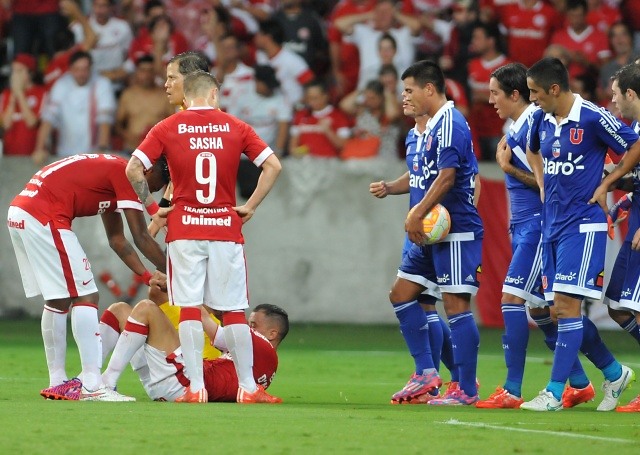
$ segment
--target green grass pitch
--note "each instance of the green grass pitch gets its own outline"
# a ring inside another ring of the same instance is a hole
[[[277,377],[270,391],[284,399],[283,405],[244,405],[230,404],[182,405],[149,401],[131,370],[125,372],[119,385],[120,392],[138,397],[136,403],[63,402],[43,400],[37,392],[48,384],[38,320],[0,322],[0,452],[6,454],[172,454],[180,453],[251,454],[595,454],[617,455],[640,453],[640,414],[600,413],[594,410],[603,394],[598,390],[596,402],[555,413],[534,413],[518,410],[480,410],[468,407],[393,406],[389,404],[390,396],[404,384],[410,373],[412,364],[396,326],[308,325],[295,323],[280,350],[280,366]],[[478,375],[482,385],[480,392],[483,399],[504,381],[505,373],[499,330],[482,330]],[[526,398],[532,398],[548,381],[552,357],[544,345],[539,331],[532,330],[523,392]],[[622,332],[603,332],[603,338],[619,359],[640,373],[639,346]],[[69,374],[79,369],[77,350],[71,336],[69,340],[68,369]],[[603,377],[588,361],[583,360],[588,374],[597,389]],[[637,385],[623,394],[621,402],[626,403],[640,391]]]

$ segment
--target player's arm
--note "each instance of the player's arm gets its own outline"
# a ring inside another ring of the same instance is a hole
[[[374,14],[372,11],[363,13],[348,15],[337,18],[334,22],[335,27],[342,33],[345,35],[350,35],[353,33],[353,29],[356,24],[365,22],[373,19]]]
[[[256,188],[244,205],[233,208],[240,216],[245,224],[251,218],[260,204],[273,187],[281,171],[282,167],[280,161],[275,154],[270,154],[261,166],[262,170]]]
[[[544,185],[543,164],[542,157],[540,153],[534,152],[527,147],[526,157],[528,162],[532,169],[535,180],[540,193],[541,200],[544,202]]]
[[[389,195],[394,195],[405,194],[409,192],[410,188],[409,184],[410,180],[410,174],[408,171],[404,174],[391,182],[385,182],[384,180],[376,182],[372,182],[369,187],[369,191],[374,197],[383,198]]]
[[[613,171],[606,176],[595,192],[589,203],[598,202],[606,213],[608,210],[606,206],[606,195],[612,185],[634,168],[634,167],[640,160],[640,140],[634,143],[628,150]]]
[[[531,188],[538,190],[539,188],[536,178],[533,172],[526,171],[515,166],[511,163],[512,153],[511,149],[508,144],[505,136],[504,135],[497,146],[496,155],[496,162],[506,174],[510,175]]]
[[[148,283],[151,276],[144,265],[133,247],[124,235],[124,227],[121,215],[117,212],[106,212],[101,215],[106,234],[111,248],[130,269],[138,275],[143,276],[148,275],[146,282]]]
[[[160,228],[166,226],[166,216],[174,207],[160,208],[150,192],[149,187],[144,175],[144,165],[140,159],[133,155],[129,161],[126,168],[126,174],[134,190],[150,215],[152,219]]]
[[[426,215],[434,206],[440,202],[443,198],[455,184],[456,168],[445,168],[439,170],[438,175],[424,197],[409,213],[405,222],[405,229],[408,235],[410,241],[419,245],[423,244],[426,237],[423,229],[423,225],[422,221]]]
[[[124,209],[124,213],[135,244],[138,249],[148,260],[152,262],[157,269],[163,272],[166,272],[166,260],[165,255],[161,247],[152,237],[148,231],[146,225],[146,221],[142,212],[134,209]]]
[[[477,208],[478,204],[481,192],[481,180],[479,174],[475,174],[474,181],[475,185],[474,190],[473,201],[473,205]]]
[[[173,194],[173,185],[171,181],[167,185],[165,191],[161,200],[158,204],[160,208],[166,207],[170,207]],[[155,238],[157,234],[163,226],[160,226],[152,219],[150,223],[148,224],[147,229],[150,235]],[[166,233],[166,226],[165,231]]]

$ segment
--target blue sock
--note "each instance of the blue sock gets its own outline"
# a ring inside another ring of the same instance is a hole
[[[557,327],[553,322],[549,315],[543,316],[532,316],[533,319],[545,335],[545,343],[551,351],[555,351],[555,344],[557,340]],[[576,357],[569,375],[569,384],[575,388],[584,388],[589,384],[589,380],[584,370],[578,357]]]
[[[558,335],[554,355],[554,360],[551,375],[551,380],[546,389],[553,393],[556,399],[560,400],[564,386],[568,379],[573,365],[577,357],[583,338],[583,325],[582,318],[564,318],[558,320]],[[561,388],[553,382],[563,385]]]
[[[395,313],[400,323],[400,328],[410,353],[414,359],[416,372],[418,374],[423,374],[424,370],[435,369],[430,349],[427,318],[417,300],[408,302],[404,302],[392,305]]]
[[[507,376],[504,388],[511,394],[520,397],[525,365],[527,347],[529,336],[529,329],[525,306],[516,304],[503,304],[501,306],[505,327],[505,333],[502,338],[506,366],[507,368]]]
[[[453,356],[453,350],[451,340],[451,331],[449,326],[447,322],[440,318],[440,323],[443,333],[443,340],[441,356],[441,360],[450,373],[452,382],[459,382],[459,367],[455,364]]]
[[[640,344],[640,328],[637,323],[635,316],[632,315],[626,320],[622,323],[619,324],[622,329],[626,331]]]
[[[469,397],[477,395],[476,378],[479,341],[479,334],[477,326],[471,312],[463,312],[449,317],[453,355],[455,360],[455,364],[459,366],[459,385],[461,390]]]
[[[613,362],[601,370],[605,378],[610,381],[614,381],[619,379],[622,374],[622,367],[620,363],[615,360]]]
[[[583,343],[582,341],[581,350],[586,357],[599,369],[604,373],[606,379],[612,379],[605,374],[605,369],[613,363],[614,363],[620,366],[599,336],[598,330],[590,319],[585,316],[582,319],[584,330]],[[611,372],[617,375],[614,380],[620,377],[621,371],[614,368],[613,371],[609,370]]]
[[[430,347],[435,368],[439,371],[443,341],[443,332],[438,313],[435,311],[425,311],[429,327],[429,335]]]

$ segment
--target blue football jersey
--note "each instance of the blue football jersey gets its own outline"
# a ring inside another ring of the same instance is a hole
[[[602,230],[606,230],[606,217],[599,204],[587,204],[601,181],[606,151],[610,147],[616,154],[622,154],[638,140],[638,134],[626,125],[620,122],[608,111],[575,95],[575,100],[568,116],[558,125],[553,114],[545,114],[541,109],[532,114],[528,145],[533,152],[540,152],[543,159],[544,185],[545,199],[543,207],[543,237],[545,241],[554,241],[564,234],[571,234],[581,232],[581,225],[605,226]]]
[[[634,235],[637,230],[640,229],[640,162],[632,169],[631,173],[633,177],[634,189],[631,210],[629,211],[628,226],[628,232],[625,241],[632,241]],[[634,121],[632,125],[633,130],[637,133],[640,133],[640,123]]]
[[[406,160],[410,179],[409,186],[410,209],[422,200],[426,192],[426,184],[425,174],[432,172],[437,173],[435,166],[433,171],[426,165],[424,156],[422,152],[426,135],[417,131],[415,127],[408,132],[405,140]]]
[[[444,197],[441,202],[449,211],[451,218],[451,226],[450,233],[473,233],[475,239],[481,239],[483,235],[483,225],[477,210],[473,203],[476,175],[478,171],[478,164],[473,149],[470,129],[464,117],[454,106],[452,101],[448,101],[427,123],[427,135],[424,150],[424,162],[430,171],[425,173],[427,191],[432,184],[441,169],[456,168],[455,184]]]
[[[509,193],[511,216],[511,223],[514,224],[529,220],[535,216],[540,217],[542,213],[542,202],[538,191],[525,184],[513,176],[507,174],[505,177],[506,187]],[[527,139],[530,124],[528,120],[531,115],[539,108],[532,103],[509,128],[507,136],[507,142],[512,152],[511,163],[517,168],[532,173],[532,169],[526,158]]]

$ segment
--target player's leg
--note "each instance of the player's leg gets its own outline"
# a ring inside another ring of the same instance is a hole
[[[435,297],[425,294],[421,294],[417,299],[423,310],[427,318],[429,340],[433,363],[435,368],[439,371],[444,339],[443,329],[440,322],[440,317],[437,312],[435,303],[436,299]]]
[[[168,272],[167,279],[168,292],[173,304],[181,307],[178,331],[186,372],[191,382],[190,387],[184,397],[175,401],[182,402],[207,402],[203,373],[202,356],[204,345],[204,333],[201,317],[201,306],[204,300],[205,290],[210,266],[209,241],[183,240],[176,240],[168,244],[167,249]],[[225,270],[220,270],[221,274],[225,274]]]
[[[479,342],[479,332],[471,311],[470,302],[471,296],[477,293],[479,283],[477,277],[481,262],[482,241],[478,239],[467,241],[461,241],[450,235],[451,241],[439,243],[433,246],[434,260],[438,283],[441,289],[445,310],[449,319],[453,349],[454,361],[458,367],[460,376],[459,389],[449,397],[430,401],[434,405],[470,405],[478,401],[478,395],[476,377]]]
[[[124,302],[116,302],[105,309],[100,319],[99,328],[102,341],[102,359],[103,365],[107,358],[112,352],[115,347],[121,332],[123,331],[126,321],[132,310],[131,306]]]
[[[389,299],[399,323],[402,334],[409,351],[414,360],[415,369],[405,387],[392,396],[391,404],[414,403],[424,403],[434,395],[429,392],[434,392],[441,384],[433,359],[429,337],[429,328],[427,316],[418,302],[418,298],[425,290],[431,294],[438,294],[436,284],[428,278],[433,274],[433,265],[429,248],[419,247],[413,244],[403,258],[396,278],[389,295]]]
[[[626,309],[620,308],[620,301],[622,297],[624,281],[628,271],[632,273],[632,264],[630,264],[633,255],[639,253],[633,252],[630,242],[624,242],[616,258],[610,277],[603,301],[608,307],[608,312],[611,318],[624,330],[628,333],[640,344],[640,329],[634,314]],[[625,294],[632,292],[631,286],[624,288]]]

